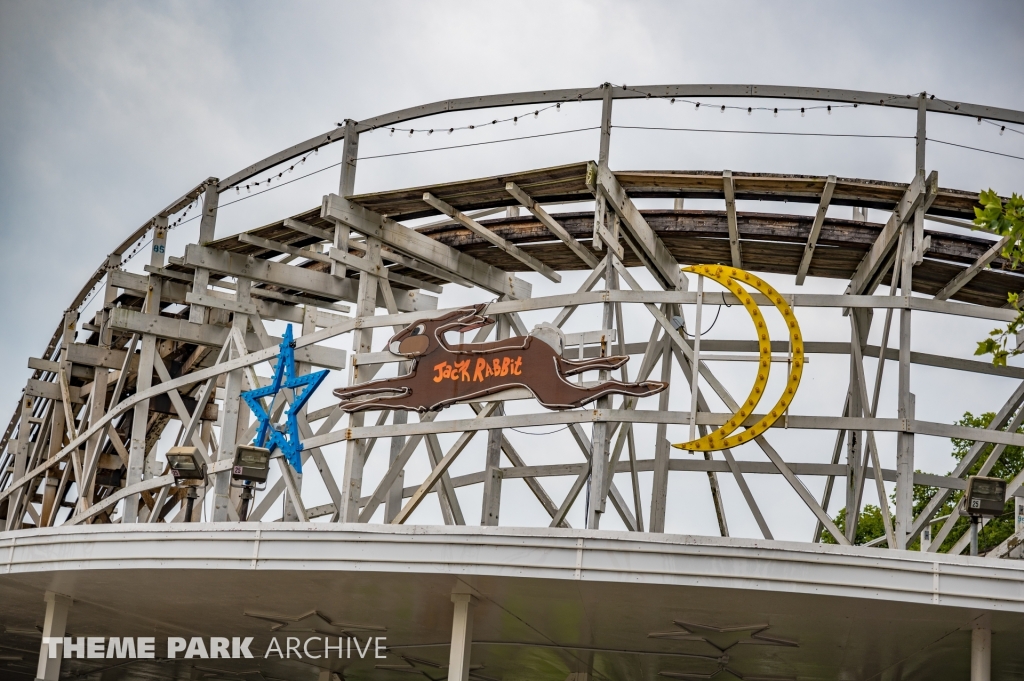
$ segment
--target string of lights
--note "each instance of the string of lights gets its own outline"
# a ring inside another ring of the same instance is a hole
[[[765,135],[800,136],[825,137],[877,138],[888,139],[915,139],[915,136],[848,133],[822,133],[775,131],[756,131],[725,129],[683,128],[651,126],[616,126],[612,128],[643,130],[668,131],[722,133]]]
[[[333,132],[324,136],[323,140],[316,146],[301,157],[298,161],[294,162],[286,168],[261,180],[247,182],[245,185],[239,184],[234,187],[237,195],[244,186],[247,192],[251,192],[252,188],[270,184],[275,180],[283,179],[284,174],[290,174],[299,166],[304,164],[309,157],[318,155],[320,148],[340,138],[336,138]],[[344,124],[336,123],[336,126],[340,127]]]
[[[397,156],[424,153],[461,148],[495,144],[514,141],[567,134],[591,130],[597,130],[600,126],[583,128],[502,139],[433,148],[427,149],[359,157],[357,161],[369,160]],[[256,192],[250,193],[237,199],[221,204],[219,208],[223,208],[270,191],[307,178],[330,169],[340,166],[342,162],[337,162],[311,172]],[[181,222],[180,224],[186,224],[201,217],[197,215]]]
[[[772,111],[777,118],[779,111],[788,112],[800,111],[802,117],[808,111],[825,109],[830,115],[833,108],[858,108],[858,103],[851,104],[831,104],[795,107],[761,107],[726,105],[713,105],[709,108],[715,108],[724,113],[727,109],[745,111],[750,115],[755,111]],[[665,100],[672,104],[679,102],[695,105],[695,110],[706,104],[700,101],[654,94],[622,85],[622,89],[645,95],[645,99],[658,99]],[[998,128],[1000,136],[1007,131],[1018,134],[1024,135],[1023,131],[1008,126],[1000,122],[978,117],[977,119],[978,125],[985,123]],[[939,99],[934,94],[929,96],[929,100],[935,100],[947,105],[950,111],[960,110],[958,104]],[[878,100],[881,106],[899,99],[916,97],[917,95],[895,95],[883,100]]]
[[[599,130],[601,126],[592,126],[582,128],[509,138],[472,143],[439,147],[421,150],[416,150],[360,157],[356,160],[366,160],[408,155],[415,154],[454,149],[487,145],[515,141],[562,135],[592,130]]]
[[[247,192],[251,192],[253,187],[258,187],[264,185],[270,185],[275,178],[279,180],[283,179],[283,175],[292,173],[299,166],[304,164],[309,157],[317,155],[320,147],[318,146],[311,151],[302,156],[299,161],[293,163],[287,168],[275,174],[258,181],[249,182],[244,185],[235,185],[236,194],[240,193],[243,186]]]
[[[177,219],[169,224],[166,229],[170,230],[181,224],[184,218],[192,209],[198,205],[199,199],[202,194],[200,194],[182,211]]]
[[[999,133],[1001,137],[1007,131],[1017,134],[1024,135],[1024,131],[1010,127],[999,121],[994,121],[981,117],[977,117],[977,122],[979,126],[983,123],[1000,129]],[[936,99],[936,95],[930,95],[930,100],[934,100],[946,105],[950,111],[955,111],[959,110],[959,104],[941,99]]]
[[[139,239],[128,256],[122,258],[120,266],[124,266],[152,241],[152,237],[143,242],[147,235],[152,231],[148,229]],[[76,309],[79,311],[86,309],[93,299],[104,286],[102,277],[92,288],[86,298]],[[106,273],[115,268],[104,265],[102,269]]]
[[[659,99],[673,105],[677,103],[693,105],[697,111],[702,107],[724,113],[728,110],[745,112],[751,116],[755,111],[772,112],[776,118],[781,113],[799,113],[803,118],[807,112],[825,110],[830,116],[833,109],[858,108],[859,103],[839,104],[834,103],[785,107],[771,106],[748,106],[724,104],[713,104],[694,99],[656,94],[626,85],[608,84],[626,91],[643,95],[645,99]],[[473,130],[510,123],[517,125],[520,120],[537,119],[540,114],[552,110],[561,111],[563,101],[529,111],[487,121],[446,128],[424,128],[389,126],[370,127],[367,131],[388,130],[390,137],[397,132],[406,133],[407,137],[413,137],[417,132],[428,136],[445,131],[449,135],[459,131]],[[236,195],[244,188],[248,194],[254,189],[283,179],[284,175],[294,172],[297,167],[304,164],[310,156],[318,154],[320,146],[332,142],[332,134],[328,134],[322,143],[286,168],[261,180],[253,181],[235,187]],[[1017,134],[1024,134],[1024,132],[987,119],[978,118],[979,125],[983,122],[1000,128],[1000,136],[1007,130]],[[877,103],[882,106],[897,100],[914,97],[918,95],[893,95]],[[379,158],[424,152],[416,151],[364,157],[362,159]],[[903,138],[899,136],[838,135],[831,136],[894,138]],[[598,86],[576,97],[576,102],[582,102],[584,96],[598,90],[603,86]],[[937,99],[953,110],[957,110],[960,105]],[[803,133],[815,136],[830,136],[823,133]],[[438,149],[457,148],[470,145],[457,145]],[[700,132],[719,132],[714,130],[693,129]],[[762,134],[789,134],[794,135],[799,133],[766,133]],[[184,213],[178,220],[183,224]],[[936,100],[935,95],[930,95],[931,100]],[[639,128],[639,126],[615,126]],[[343,123],[336,123],[339,128]],[[528,137],[513,139],[530,139]]]
[[[428,137],[437,132],[444,132],[450,135],[457,131],[472,130],[489,126],[494,126],[511,122],[516,127],[520,119],[527,120],[531,114],[535,120],[540,114],[553,109],[557,112],[561,111],[562,101],[548,106],[538,108],[530,112],[515,114],[505,118],[497,118],[481,123],[450,127],[446,129],[442,128],[402,128],[394,126],[371,127],[367,132],[385,129],[389,131],[389,136],[393,136],[395,132],[404,132],[410,138],[416,133],[425,133]],[[577,95],[576,102],[583,102],[583,97],[601,88],[600,85],[584,93]]]
[[[624,90],[644,95],[645,99],[659,99],[665,101],[672,105],[678,102],[686,104],[694,105],[695,110],[699,110],[703,105],[707,109],[715,109],[723,113],[728,110],[746,111],[751,116],[754,111],[771,111],[777,117],[780,111],[785,113],[800,111],[802,118],[807,111],[824,110],[830,115],[833,109],[846,108],[857,108],[859,104],[829,104],[793,107],[762,107],[730,105],[712,105],[696,100],[655,94],[635,88],[631,88],[624,84],[618,87]],[[888,101],[892,101],[901,97],[893,95]]]

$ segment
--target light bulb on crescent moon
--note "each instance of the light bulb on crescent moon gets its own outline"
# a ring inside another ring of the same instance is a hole
[[[799,326],[794,313],[781,294],[763,280],[746,271],[722,265],[696,265],[682,270],[707,277],[723,285],[738,298],[750,315],[755,327],[759,350],[759,362],[757,376],[749,395],[725,424],[714,431],[695,440],[672,446],[676,448],[694,451],[714,451],[728,449],[750,441],[761,435],[783,416],[792,401],[800,382],[804,361],[803,341]],[[771,410],[759,420],[740,432],[732,434],[751,416],[764,393],[771,366],[770,338],[765,320],[753,298],[741,284],[747,285],[761,293],[780,311],[788,328],[791,352],[791,368],[783,394]]]

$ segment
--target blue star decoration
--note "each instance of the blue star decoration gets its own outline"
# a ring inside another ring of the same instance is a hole
[[[270,385],[241,393],[242,397],[260,423],[254,444],[260,447],[267,447],[271,450],[280,449],[284,457],[299,474],[302,470],[300,451],[304,448],[299,437],[297,417],[312,394],[330,372],[325,370],[299,376],[295,376],[294,343],[291,326],[289,323],[282,341],[273,379]],[[286,419],[284,424],[278,425],[271,422],[271,417],[263,407],[261,398],[275,395],[281,390],[286,388],[294,390],[293,400],[286,410]],[[269,436],[269,445],[266,444]]]

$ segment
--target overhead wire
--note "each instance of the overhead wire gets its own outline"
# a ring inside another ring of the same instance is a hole
[[[1020,160],[1024,160],[1024,156],[1018,156],[970,146],[950,142],[931,138],[926,138],[927,141],[949,146],[961,148],[989,154]]]

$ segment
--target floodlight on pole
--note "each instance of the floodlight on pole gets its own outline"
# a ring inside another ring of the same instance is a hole
[[[186,503],[184,521],[191,523],[195,501],[198,497],[198,487],[204,487],[207,473],[207,467],[197,448],[193,446],[181,446],[171,448],[167,454],[167,460],[172,475],[175,479],[176,486],[186,488]]]
[[[1001,515],[1005,506],[1006,486],[1006,481],[1000,478],[977,476],[968,477],[967,488],[959,512],[961,516],[970,517],[971,526],[970,531],[970,555],[974,556],[978,555],[978,535],[981,518]]]
[[[266,448],[252,445],[238,445],[232,469],[232,480],[240,481],[241,485],[232,485],[241,487],[239,517],[242,522],[246,520],[249,505],[254,496],[254,489],[264,490],[269,471],[271,450]],[[259,483],[263,483],[264,487],[254,487]]]

